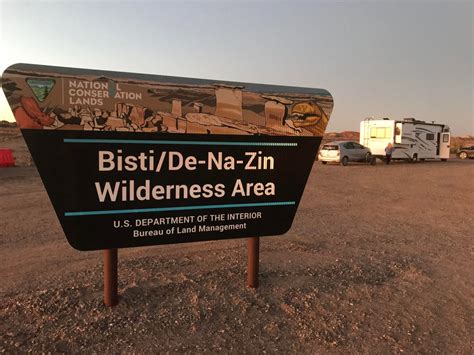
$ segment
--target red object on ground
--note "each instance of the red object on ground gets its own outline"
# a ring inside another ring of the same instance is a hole
[[[0,148],[0,167],[13,167],[15,164],[13,156],[13,153],[11,149]]]

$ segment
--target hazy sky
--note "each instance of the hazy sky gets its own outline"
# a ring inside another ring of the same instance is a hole
[[[0,1],[0,71],[17,62],[202,78],[324,88],[331,92],[336,102],[328,131],[358,130],[360,120],[367,116],[401,118],[409,117],[449,124],[456,135],[474,134],[473,96],[473,2],[362,1],[234,1],[114,2],[110,1],[60,2]],[[0,119],[13,119],[2,92],[0,96]]]

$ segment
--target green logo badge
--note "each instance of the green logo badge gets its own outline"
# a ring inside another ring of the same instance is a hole
[[[31,78],[27,78],[26,81],[28,85],[31,89],[38,101],[43,102],[49,94],[54,86],[56,82],[52,79],[45,79]]]

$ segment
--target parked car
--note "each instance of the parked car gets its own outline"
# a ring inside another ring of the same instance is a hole
[[[320,150],[318,157],[318,160],[322,161],[323,164],[327,164],[329,162],[339,163],[345,166],[350,162],[365,162],[369,163],[372,162],[372,157],[370,149],[356,142],[350,141],[337,141],[324,144]]]
[[[458,157],[461,159],[474,158],[474,146],[467,146],[469,147],[464,147],[458,148],[457,153]]]

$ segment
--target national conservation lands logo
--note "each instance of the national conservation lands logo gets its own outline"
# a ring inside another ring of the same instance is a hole
[[[283,234],[290,229],[333,107],[333,97],[324,89],[307,88],[79,69],[19,64],[7,68],[2,77],[3,89],[34,160],[69,243],[78,250],[93,250]]]
[[[27,78],[26,81],[28,85],[31,89],[34,95],[38,101],[43,102],[47,97],[52,90],[56,82],[52,79],[45,79]]]

